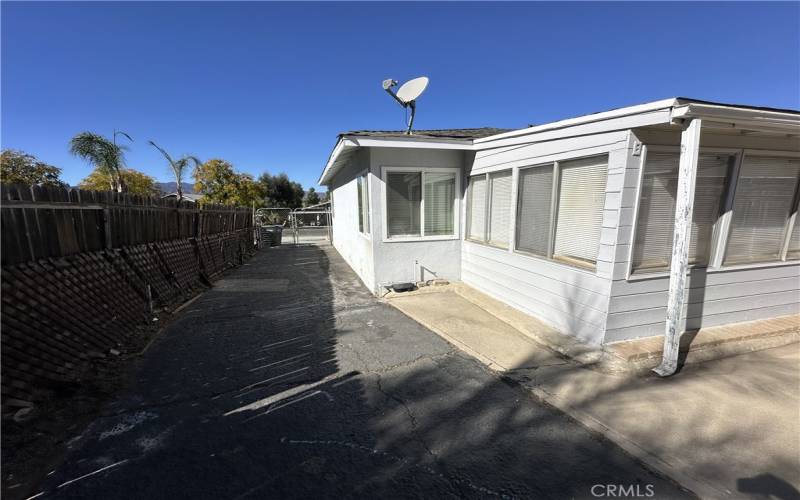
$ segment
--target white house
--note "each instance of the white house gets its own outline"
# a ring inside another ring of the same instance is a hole
[[[371,291],[381,293],[387,285],[438,278],[461,281],[591,344],[663,334],[667,307],[679,166],[682,148],[689,168],[681,179],[696,180],[686,283],[680,328],[690,329],[798,313],[800,309],[800,223],[797,219],[800,172],[800,112],[675,98],[514,130],[483,129],[415,131],[411,136],[398,132],[357,131],[341,134],[319,180],[332,192],[333,244]]]

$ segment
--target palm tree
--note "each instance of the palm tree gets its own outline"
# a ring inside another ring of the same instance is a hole
[[[110,180],[110,189],[114,191],[123,192],[121,173],[124,168],[124,153],[125,147],[117,145],[114,140],[110,140],[98,134],[86,131],[79,133],[70,140],[70,153],[94,164],[96,169],[108,176]],[[115,132],[115,138],[117,133],[125,135],[128,139],[132,140],[129,135],[123,132]]]
[[[149,143],[159,150],[167,160],[172,170],[176,180],[176,190],[179,202],[183,198],[182,183],[186,169],[190,162],[194,162],[195,166],[198,167],[203,164],[197,157],[189,155],[185,155],[175,161],[164,149],[157,145],[154,141],[150,140]]]

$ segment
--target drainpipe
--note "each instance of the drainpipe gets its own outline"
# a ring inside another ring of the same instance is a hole
[[[671,259],[669,288],[663,353],[661,364],[653,370],[660,376],[665,377],[673,375],[677,369],[681,334],[680,321],[685,299],[685,290],[692,219],[701,128],[702,121],[696,118],[690,120],[681,135],[681,146],[672,254]]]

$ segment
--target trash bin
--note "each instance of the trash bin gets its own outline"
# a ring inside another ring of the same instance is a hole
[[[265,246],[276,246],[281,244],[282,238],[282,232],[283,226],[279,225],[273,225],[269,226],[261,226],[261,238]]]

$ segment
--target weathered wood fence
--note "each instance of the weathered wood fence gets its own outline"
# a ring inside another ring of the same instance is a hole
[[[99,192],[36,186],[2,185],[0,189],[2,256],[2,381],[3,409],[29,405],[60,386],[77,383],[91,376],[92,361],[107,356],[110,349],[121,349],[150,319],[154,309],[172,307],[228,267],[240,264],[254,252],[251,209],[216,205],[198,206],[191,202],[110,192]]]

